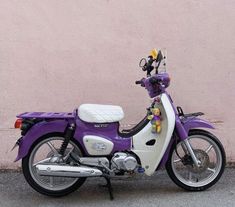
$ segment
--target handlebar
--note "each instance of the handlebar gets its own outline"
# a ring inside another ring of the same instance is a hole
[[[135,81],[135,84],[142,86],[140,87],[145,87],[145,78],[143,78],[140,80]]]
[[[149,83],[153,84],[152,85],[156,84],[160,84],[160,80],[158,80],[158,79],[154,77],[150,77],[149,79]],[[143,79],[135,81],[136,86],[137,85],[142,85],[140,86],[145,87],[145,78],[143,78]]]

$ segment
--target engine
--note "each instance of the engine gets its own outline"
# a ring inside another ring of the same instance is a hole
[[[111,161],[111,169],[115,170],[113,171],[118,171],[122,170],[127,171],[132,171],[136,169],[137,165],[138,164],[136,159],[133,155],[125,153],[119,152],[117,153],[115,153]]]

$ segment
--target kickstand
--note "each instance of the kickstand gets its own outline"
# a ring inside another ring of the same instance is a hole
[[[104,184],[103,187],[107,187],[109,192],[110,198],[110,200],[113,200],[114,199],[113,195],[113,191],[111,183],[110,178],[106,177],[104,177],[107,182],[105,186]]]

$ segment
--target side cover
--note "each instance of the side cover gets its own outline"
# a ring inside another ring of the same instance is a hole
[[[133,145],[132,150],[140,159],[142,166],[145,170],[146,175],[152,175],[155,171],[159,164],[167,148],[172,136],[174,130],[175,124],[175,114],[171,104],[166,94],[162,94],[160,97],[161,102],[158,104],[156,104],[156,107],[160,108],[161,112],[162,122],[161,120],[162,129],[160,133],[159,134],[155,134],[151,132],[151,123],[147,124],[147,126],[134,136],[133,137]],[[147,145],[146,143],[151,140],[156,140],[155,144],[151,146]]]
[[[91,155],[97,156],[102,155],[109,155],[112,151],[114,146],[113,142],[109,141],[109,140],[98,136],[92,135],[87,135],[83,137],[83,142],[88,153]]]

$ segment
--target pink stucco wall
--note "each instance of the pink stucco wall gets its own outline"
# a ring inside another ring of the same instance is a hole
[[[150,0],[146,1],[128,0],[116,1],[112,0],[60,1],[56,0],[42,1],[23,1],[0,0],[0,138],[1,142],[0,153],[0,168],[12,168],[20,165],[12,162],[17,152],[10,152],[11,147],[19,136],[19,131],[13,128],[16,114],[25,111],[71,111],[80,104],[86,102],[115,104],[123,106],[126,113],[126,117],[122,124],[135,124],[145,113],[145,109],[150,103],[147,93],[139,87],[135,86],[134,81],[140,78],[145,74],[138,68],[138,62],[141,57],[148,55],[149,50],[155,47],[163,47],[168,49],[168,70],[172,78],[170,92],[176,104],[181,105],[187,112],[204,111],[207,119],[215,123],[216,129],[215,134],[220,137],[226,149],[228,161],[235,161],[235,126],[234,92],[235,86],[235,75],[234,71],[235,57],[235,1],[229,0],[210,0],[198,1],[190,0],[174,1]]]

